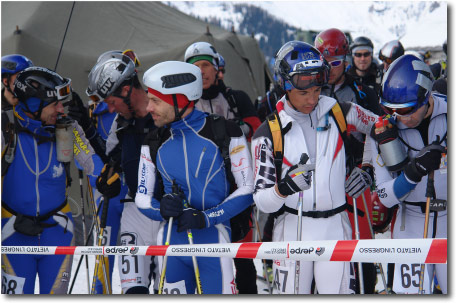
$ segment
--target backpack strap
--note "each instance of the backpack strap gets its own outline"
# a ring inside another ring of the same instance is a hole
[[[281,177],[283,159],[284,151],[284,143],[282,129],[282,125],[279,117],[277,111],[274,112],[267,116],[268,125],[271,132],[272,138],[273,149],[274,163],[276,171],[276,175],[277,181],[280,181]]]
[[[349,135],[347,131],[347,125],[345,117],[348,107],[345,111],[337,101],[332,108],[330,114],[334,119],[336,123],[339,132],[342,138],[344,145],[346,156],[346,161],[350,172],[354,168],[355,164],[354,163],[354,156],[350,148]]]
[[[215,114],[211,114],[206,118],[210,121],[214,142],[218,147],[220,151],[225,165],[227,178],[230,183],[232,189],[234,189],[236,185],[234,177],[231,171],[231,162],[229,154],[229,150],[230,138],[226,132],[226,119],[223,117]]]
[[[5,142],[5,147],[2,151],[1,158],[2,173],[2,177],[6,175],[9,167],[14,160],[16,145],[17,147],[17,133],[15,125],[15,119],[13,109],[5,111],[2,111],[2,134],[4,138]]]
[[[237,105],[236,100],[233,93],[231,88],[227,88],[227,89],[222,91],[222,94],[227,101],[231,112],[233,113],[235,117],[240,119],[241,118],[239,112],[238,106]]]

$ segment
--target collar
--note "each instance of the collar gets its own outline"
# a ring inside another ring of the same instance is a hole
[[[205,122],[205,118],[208,114],[200,111],[196,109],[192,109],[194,110],[191,112],[185,117],[178,121],[174,122],[173,121],[170,125],[171,130],[188,129],[192,129],[197,132],[203,127]]]
[[[48,137],[53,137],[55,132],[55,125],[43,126],[42,122],[40,121],[35,120],[27,116],[23,110],[21,108],[15,107],[15,112],[16,112],[19,119],[17,119],[18,122],[20,126],[24,128],[37,135]]]

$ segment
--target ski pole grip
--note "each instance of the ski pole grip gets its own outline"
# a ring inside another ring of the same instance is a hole
[[[79,169],[78,170],[78,174],[80,179],[83,179],[83,170]]]
[[[424,195],[428,198],[432,198],[434,199],[436,198],[434,184],[434,171],[431,171],[428,176],[426,191],[426,195]]]

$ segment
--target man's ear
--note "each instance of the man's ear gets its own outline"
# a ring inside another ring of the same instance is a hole
[[[6,88],[7,84],[7,80],[8,81],[6,77],[2,79],[2,83]]]

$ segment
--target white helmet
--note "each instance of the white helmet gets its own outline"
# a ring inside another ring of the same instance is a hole
[[[182,94],[186,96],[189,101],[197,101],[202,95],[202,77],[200,69],[195,65],[179,61],[165,61],[155,65],[146,71],[143,77],[143,81],[146,86],[155,90],[165,95]]]
[[[189,46],[186,50],[185,55],[185,62],[194,64],[193,63],[199,60],[204,59],[212,63],[218,71],[219,59],[219,55],[215,49],[210,43],[206,42],[195,42]]]

